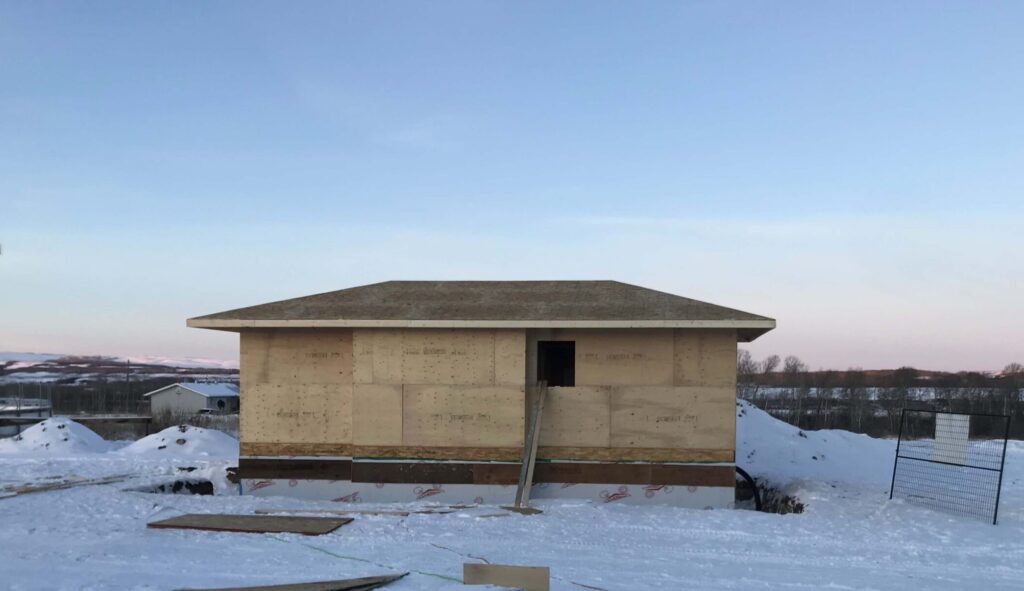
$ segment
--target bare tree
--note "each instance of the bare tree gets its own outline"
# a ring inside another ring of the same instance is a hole
[[[757,376],[759,365],[754,359],[750,352],[744,349],[737,350],[737,381],[739,398],[752,401],[756,400],[757,394],[759,387]]]
[[[865,401],[867,397],[867,392],[865,386],[865,372],[860,368],[850,368],[844,373],[842,383],[842,394],[847,404],[849,415],[849,421],[851,430],[858,431],[862,430],[862,424]]]
[[[1010,416],[1014,416],[1020,405],[1021,390],[1024,389],[1024,365],[1014,362],[1005,366],[1001,374],[1001,378],[1003,394],[1003,414]]]

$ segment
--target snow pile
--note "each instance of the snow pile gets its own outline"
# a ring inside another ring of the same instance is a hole
[[[53,417],[31,426],[18,435],[0,440],[0,454],[63,454],[96,453],[108,451],[111,444],[90,429],[72,420],[61,417]]]
[[[843,430],[802,430],[777,419],[747,401],[740,400],[737,404],[737,465],[747,471],[756,479],[765,479],[779,485],[804,480],[827,482],[842,482],[862,488],[889,488],[896,441],[877,439]]]
[[[216,430],[199,428],[187,425],[180,425],[171,427],[143,438],[120,450],[125,453],[189,458],[204,457],[217,457],[222,458],[237,457],[239,450],[238,440],[224,433]]]

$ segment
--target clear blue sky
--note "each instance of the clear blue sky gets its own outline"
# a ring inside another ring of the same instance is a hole
[[[188,316],[387,279],[613,278],[777,317],[780,327],[751,346],[755,355],[795,353],[814,367],[998,368],[1024,357],[1024,3],[869,2],[505,2],[458,3],[2,2],[0,15],[0,350],[236,357],[236,335],[184,328]]]

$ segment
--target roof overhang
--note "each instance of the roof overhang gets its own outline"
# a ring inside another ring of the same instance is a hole
[[[265,328],[525,328],[575,328],[628,329],[647,328],[733,329],[737,330],[739,341],[748,342],[775,328],[776,323],[773,319],[755,320],[413,320],[397,319],[383,320],[361,319],[292,319],[286,320],[256,319],[233,319],[191,318],[186,321],[187,327],[234,331]]]

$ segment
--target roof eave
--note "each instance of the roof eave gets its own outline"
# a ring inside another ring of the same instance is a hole
[[[433,320],[329,319],[241,319],[197,317],[186,320],[187,327],[226,330],[239,330],[263,328],[620,328],[708,328],[735,329],[749,335],[751,340],[775,328],[776,322],[772,319],[718,320]]]

